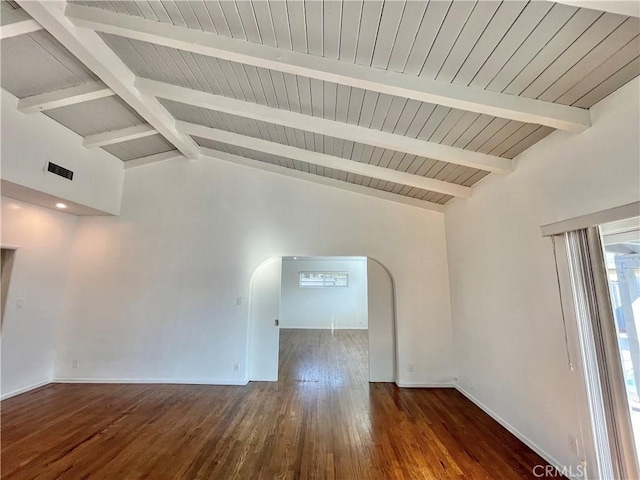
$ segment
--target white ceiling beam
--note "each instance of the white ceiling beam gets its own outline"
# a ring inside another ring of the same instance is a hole
[[[443,213],[445,209],[444,205],[439,204],[389,192],[346,182],[285,167],[219,151],[202,147],[200,148],[201,158],[210,158],[224,161],[285,176],[294,178],[351,192],[392,202],[411,206],[434,212]]]
[[[84,84],[77,86],[44,93],[23,98],[18,100],[18,110],[24,113],[33,113],[67,106],[107,97],[115,95],[115,93],[101,82],[89,82]]]
[[[552,0],[556,3],[559,3],[581,8],[586,8],[611,13],[634,17],[640,17],[640,2],[637,0],[625,0],[621,1],[617,0]]]
[[[118,130],[105,132],[100,133],[84,137],[83,146],[87,148],[96,148],[119,143],[131,140],[147,137],[159,133],[150,125],[144,124]]]
[[[33,19],[22,9],[14,9],[12,10],[3,10],[2,15],[2,24],[0,27],[0,39],[5,39],[38,31],[44,29],[38,22]]]
[[[74,24],[103,32],[250,65],[416,100],[479,113],[576,132],[580,132],[591,126],[589,110],[516,96],[399,73],[281,49],[169,24],[69,3],[65,13]]]
[[[471,197],[471,188],[468,187],[378,166],[355,161],[285,145],[239,134],[181,121],[176,121],[176,127],[184,133],[256,151],[284,157],[324,167],[383,180],[458,197],[467,198]]]
[[[123,100],[189,159],[198,158],[198,147],[192,139],[176,130],[173,118],[155,97],[138,91],[134,86],[135,75],[109,47],[95,31],[77,27],[63,14],[67,2],[61,1],[38,2],[27,0],[17,0],[20,6],[39,23],[76,57],[95,74]]]
[[[222,96],[190,89],[138,77],[135,83],[136,87],[158,97],[243,117],[307,131],[373,146],[411,154],[500,174],[509,174],[513,169],[513,160],[412,138],[359,126],[265,106]]]
[[[124,166],[125,170],[126,170],[143,166],[177,159],[184,159],[184,157],[179,151],[175,150],[170,151],[137,158],[130,160],[124,162]]]

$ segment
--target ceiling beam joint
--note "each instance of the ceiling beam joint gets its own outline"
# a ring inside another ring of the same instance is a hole
[[[35,20],[40,24],[59,42],[99,78],[171,144],[189,159],[199,158],[198,147],[189,136],[182,134],[175,129],[175,120],[156,98],[141,92],[134,87],[135,75],[109,47],[96,31],[75,26],[63,13],[68,5],[66,1],[48,1],[44,2],[25,0],[16,0],[19,5]]]
[[[84,137],[83,146],[87,148],[96,148],[124,142],[154,135],[158,133],[151,125],[143,124],[118,130],[99,133]]]
[[[0,27],[0,39],[5,39],[38,31],[44,29],[41,25],[27,14],[23,9],[15,9],[13,10],[7,10],[2,12],[2,24]]]
[[[89,82],[81,85],[45,93],[22,98],[18,100],[17,109],[23,113],[31,113],[44,111],[76,104],[103,98],[115,95],[113,91],[100,82]]]

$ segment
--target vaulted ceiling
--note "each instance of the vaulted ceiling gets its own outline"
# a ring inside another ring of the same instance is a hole
[[[624,15],[547,1],[246,1],[116,1],[40,2],[23,0],[1,2],[1,86],[20,99],[17,107],[26,113],[42,112],[83,137],[86,148],[102,148],[122,160],[127,168],[173,159],[219,158],[364,192],[389,196],[436,211],[454,197],[470,197],[473,185],[489,174],[508,175],[513,169],[513,158],[558,128],[576,134],[590,127],[589,107],[640,74],[640,19]]]

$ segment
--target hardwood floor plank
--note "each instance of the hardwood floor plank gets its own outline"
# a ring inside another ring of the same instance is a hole
[[[365,330],[281,330],[281,334],[279,382],[253,382],[246,386],[53,384],[1,402],[1,454],[3,479],[51,480],[56,479],[282,479],[375,480],[404,479],[442,480],[447,479],[511,479],[534,478],[532,467],[547,463],[454,389],[400,389],[393,384],[368,382],[368,338]]]

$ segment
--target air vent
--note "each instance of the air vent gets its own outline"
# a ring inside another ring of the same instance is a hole
[[[72,181],[74,172],[56,164],[50,162],[49,161],[47,170],[52,173],[65,178]]]

